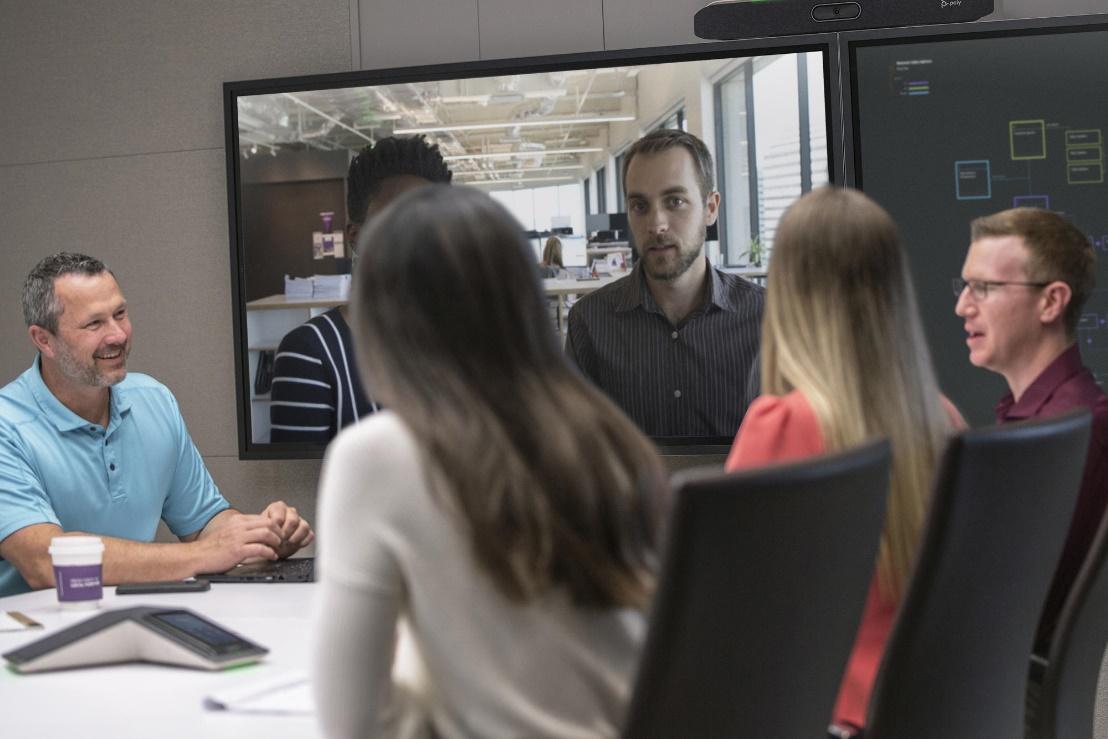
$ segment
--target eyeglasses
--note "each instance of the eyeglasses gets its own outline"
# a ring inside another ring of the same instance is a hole
[[[989,289],[1008,285],[1042,288],[1052,283],[1046,282],[993,281],[967,280],[957,277],[952,279],[952,287],[954,296],[960,298],[967,286],[974,300],[984,300],[988,297]]]

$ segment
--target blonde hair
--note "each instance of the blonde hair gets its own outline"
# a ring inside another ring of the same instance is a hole
[[[892,444],[893,458],[887,512],[877,560],[880,592],[898,599],[909,577],[929,500],[934,467],[950,432],[950,420],[944,410],[918,314],[906,262],[891,217],[869,198],[853,190],[822,188],[799,199],[783,215],[775,236],[763,326],[762,373],[764,392],[780,395],[799,389],[815,411],[828,451],[843,449],[874,436],[887,436]]]
[[[542,262],[543,266],[564,268],[562,252],[562,243],[558,237],[552,235],[546,240],[542,257]]]

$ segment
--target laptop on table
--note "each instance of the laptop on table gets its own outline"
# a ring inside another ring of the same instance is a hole
[[[314,582],[314,557],[302,557],[272,561],[263,561],[241,564],[223,573],[197,575],[197,579],[202,579],[214,583],[249,583]]]

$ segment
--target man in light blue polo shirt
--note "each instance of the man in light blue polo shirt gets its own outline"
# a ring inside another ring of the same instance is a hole
[[[148,376],[127,372],[126,362],[131,346],[131,328],[126,302],[112,273],[99,261],[85,255],[61,253],[42,260],[23,284],[23,311],[29,334],[39,354],[32,366],[0,391],[0,597],[54,584],[48,548],[51,538],[68,533],[98,534],[105,543],[103,574],[105,583],[179,579],[201,573],[225,571],[245,559],[285,557],[311,542],[315,534],[294,509],[277,500],[256,516],[235,511],[218,491],[188,433],[174,397],[167,388]],[[181,543],[152,543],[160,518],[179,539]]]

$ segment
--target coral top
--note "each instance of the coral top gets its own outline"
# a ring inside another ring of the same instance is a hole
[[[726,462],[726,470],[733,471],[778,462],[794,461],[821,454],[826,451],[816,415],[805,397],[797,390],[783,396],[764,395],[755,400],[748,410]],[[883,596],[878,590],[876,573],[871,582],[859,631],[849,659],[833,713],[833,723],[864,727],[867,705],[886,642],[892,628],[898,603]],[[953,405],[943,397],[944,407],[955,428],[965,428],[965,422]]]

